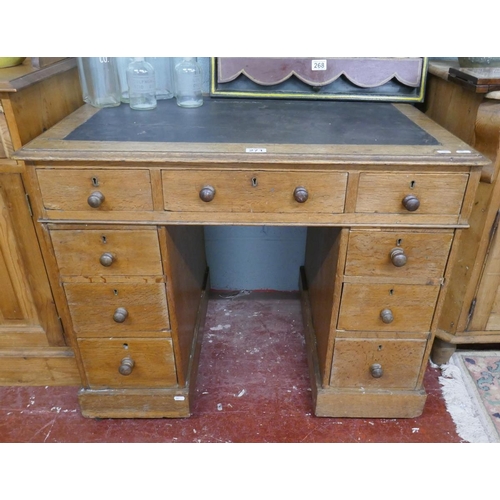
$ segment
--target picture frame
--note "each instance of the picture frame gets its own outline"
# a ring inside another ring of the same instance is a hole
[[[323,57],[301,58],[280,58],[276,57],[266,58],[213,57],[210,61],[211,68],[210,95],[216,97],[248,98],[323,99],[384,101],[399,102],[422,102],[424,98],[428,59],[424,57],[386,58],[346,57],[327,58]]]

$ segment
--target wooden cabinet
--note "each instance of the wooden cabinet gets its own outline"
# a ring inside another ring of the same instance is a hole
[[[246,143],[247,131],[231,100],[208,100],[197,110],[186,110],[184,126],[174,101],[160,101],[154,113],[136,113],[124,106],[99,110],[84,106],[16,154],[24,162],[41,244],[52,290],[66,333],[74,348],[81,379],[80,403],[83,415],[94,417],[189,417],[209,284],[203,237],[203,225],[292,225],[308,227],[305,263],[300,271],[305,328],[315,414],[319,416],[366,417],[414,417],[421,414],[426,400],[423,378],[460,235],[466,228],[482,169],[489,161],[411,106],[363,102],[366,118],[358,129],[350,124],[354,103],[266,101],[266,106],[290,114],[285,130],[270,120],[261,131],[252,129],[251,137],[260,137],[257,149]],[[297,144],[289,144],[289,129],[302,130],[306,113],[333,127]],[[212,142],[208,137],[223,137],[212,123],[220,111],[232,129],[240,130],[239,142]],[[237,101],[250,113],[259,113],[259,101]],[[344,125],[355,134],[345,143]],[[185,139],[180,142],[169,135],[172,130]]]
[[[484,167],[469,221],[471,227],[463,232],[457,250],[457,263],[450,277],[443,309],[438,325],[432,356],[434,362],[441,364],[447,362],[459,344],[500,343],[500,262],[499,258],[500,246],[498,227],[500,216],[500,183],[498,177],[500,165],[500,91],[489,92],[490,88],[499,89],[500,77],[497,68],[490,71],[469,69],[463,80],[450,73],[450,68],[457,70],[457,64],[436,61],[430,64],[430,70],[425,107],[426,114],[491,159],[491,165]],[[486,79],[489,85],[480,85]]]
[[[73,351],[68,345],[63,331],[46,272],[30,207],[30,193],[26,191],[25,170],[22,164],[12,159],[12,153],[82,105],[81,94],[75,60],[67,59],[39,70],[33,68],[28,58],[22,66],[0,69],[0,283],[0,385],[54,385],[79,384],[79,378]]]

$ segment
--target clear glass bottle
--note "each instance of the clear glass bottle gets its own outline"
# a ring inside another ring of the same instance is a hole
[[[133,57],[117,57],[116,61],[118,76],[120,86],[121,96],[121,103],[129,103],[129,91],[128,86],[127,77],[126,73],[129,65],[134,59]]]
[[[83,58],[79,57],[77,59],[77,64],[80,84],[82,91],[82,97],[84,102],[86,103],[90,103],[90,98],[87,84],[83,66],[82,59]]]
[[[106,107],[112,107],[120,105],[120,89],[115,58],[109,57],[84,57],[79,59],[78,65],[81,76],[81,84],[84,95],[84,100],[88,97],[88,103],[95,107],[101,108]]]
[[[132,109],[137,110],[151,110],[157,107],[155,73],[153,66],[145,61],[143,57],[136,57],[129,65],[127,69],[127,79],[129,90],[129,104]]]
[[[184,58],[180,57],[171,57],[169,58],[170,62],[170,68],[172,80],[172,91],[175,98],[176,94],[176,79],[177,81],[175,69],[176,65],[182,62]]]
[[[156,86],[156,100],[170,99],[174,97],[173,91],[172,78],[169,58],[163,57],[148,57],[144,60],[151,64],[155,70]]]
[[[175,88],[177,105],[181,107],[192,108],[201,106],[203,104],[202,87],[202,70],[195,58],[183,58],[183,61],[176,65],[175,70],[175,75],[176,81]]]

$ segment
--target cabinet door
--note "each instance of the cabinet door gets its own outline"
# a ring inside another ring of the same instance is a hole
[[[0,347],[13,346],[61,346],[65,344],[61,326],[59,322],[33,224],[27,203],[23,183],[19,174],[0,174],[0,281],[2,285],[0,292]]]
[[[478,286],[476,293],[476,301],[472,318],[467,329],[469,331],[477,331],[490,332],[497,335],[500,331],[500,235],[498,229],[492,239],[485,259],[483,271]]]

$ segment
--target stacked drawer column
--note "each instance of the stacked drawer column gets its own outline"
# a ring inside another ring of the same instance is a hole
[[[83,387],[79,395],[82,415],[92,417],[187,417],[191,413],[190,397],[195,377],[196,352],[200,350],[197,334],[206,297],[202,290],[207,276],[202,227],[166,226],[153,224],[155,208],[163,206],[159,187],[153,189],[152,180],[159,172],[146,169],[68,168],[37,168],[35,173],[39,187],[42,206],[37,208],[45,219],[43,235],[53,260],[52,273],[53,286],[60,294],[61,314],[65,329],[79,362]]]
[[[347,205],[354,218],[364,222],[357,227],[333,228],[329,227],[309,228],[304,275],[306,308],[311,314],[305,316],[316,412],[317,416],[358,417],[414,417],[421,414],[426,400],[423,379],[435,330],[435,322],[438,313],[454,242],[461,229],[460,222],[468,213],[475,183],[469,183],[469,173],[428,173],[422,171],[356,172],[350,175]]]

